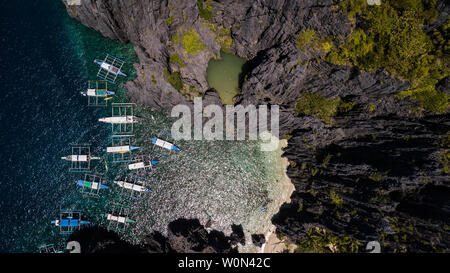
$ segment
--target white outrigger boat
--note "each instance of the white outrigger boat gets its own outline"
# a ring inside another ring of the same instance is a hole
[[[105,107],[107,106],[107,101],[113,99],[115,92],[111,91],[108,90],[108,85],[107,81],[103,80],[89,80],[88,83],[88,88],[81,92],[80,91],[81,95],[82,95],[88,98],[88,106],[92,106]]]
[[[156,137],[152,137],[154,138],[149,138],[149,140],[151,140],[154,145],[170,150],[179,151],[180,149],[178,147],[171,143],[163,140]]]
[[[91,88],[89,88],[85,91],[80,92],[83,96],[96,97],[104,97],[111,96],[115,94],[115,92],[111,91],[107,91]]]
[[[112,214],[108,213],[107,215],[106,213],[106,217],[108,221],[114,221],[116,222],[125,224],[126,223],[136,223],[135,221],[127,217],[121,216],[116,216]]]
[[[150,192],[150,189],[147,188],[143,186],[127,182],[123,181],[114,181],[115,184],[122,188],[123,188],[138,192]]]
[[[110,73],[114,74],[115,75],[128,76],[124,73],[123,73],[121,69],[113,65],[108,63],[108,62],[96,59],[95,58],[94,63],[95,63],[101,67],[101,69],[103,69]]]
[[[150,160],[152,161],[145,161],[133,163],[128,165],[128,169],[131,170],[144,169],[149,168],[158,163],[160,161],[154,160]]]
[[[109,189],[109,187],[103,184],[97,182],[82,180],[78,180],[77,183],[78,186],[83,187],[90,189],[96,190],[103,189]]]
[[[101,122],[113,124],[124,124],[139,123],[140,121],[140,119],[134,116],[112,116],[114,117],[110,117],[100,118],[99,121]]]
[[[139,147],[138,146],[126,145],[124,146],[117,146],[107,147],[106,150],[107,153],[124,153],[131,152],[131,151],[139,149]]]
[[[102,61],[97,59],[93,62],[100,66],[101,69],[103,69],[108,72],[115,75],[128,76],[124,73],[123,73],[121,69],[113,65],[106,62],[107,61]]]
[[[87,162],[91,160],[100,160],[100,157],[98,157],[87,155],[67,155],[69,156],[61,157],[62,161],[63,160],[74,162]]]
[[[106,58],[103,60],[94,59],[94,63],[95,63],[100,66],[100,68],[112,74],[116,75],[127,76],[121,69],[122,66],[125,62],[111,55],[107,54]]]

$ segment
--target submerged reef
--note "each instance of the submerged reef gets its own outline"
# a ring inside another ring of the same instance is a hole
[[[233,100],[235,104],[280,104],[280,135],[289,141],[284,154],[289,160],[288,175],[295,187],[290,203],[285,203],[272,220],[279,234],[297,245],[298,252],[362,252],[367,241],[380,241],[382,252],[448,252],[450,248],[450,191],[448,166],[450,145],[449,92],[448,0],[385,0],[378,6],[369,6],[364,0],[254,1],[220,0],[168,0],[164,1],[82,0],[79,6],[66,5],[70,15],[85,25],[112,39],[133,43],[140,62],[134,65],[139,77],[124,84],[129,99],[156,109],[167,110],[180,103],[191,105],[193,96],[202,96],[205,100],[216,103],[221,101],[218,94],[206,84],[206,71],[209,60],[220,56],[220,50],[247,59],[240,80],[240,93]],[[206,249],[206,237],[192,237],[199,240],[202,249]],[[216,252],[229,249],[212,247]],[[259,244],[261,238],[253,238]],[[192,249],[180,246],[180,250]]]

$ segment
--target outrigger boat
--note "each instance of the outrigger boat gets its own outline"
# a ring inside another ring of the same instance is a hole
[[[88,87],[84,91],[80,92],[83,96],[87,97],[88,105],[89,106],[106,107],[107,105],[107,101],[114,98],[115,92],[111,91],[108,90],[108,82],[105,80],[89,80],[88,83]]]
[[[106,213],[106,217],[108,221],[114,221],[116,222],[125,224],[126,223],[135,223],[137,222],[127,217],[121,216],[116,216],[112,214],[108,213],[107,215]]]
[[[60,234],[65,235],[71,234],[75,231],[80,229],[82,225],[87,225],[91,222],[84,220],[81,219],[82,215],[80,211],[71,209],[67,209],[65,210],[61,210],[58,219],[51,221],[51,225],[52,224],[56,226],[59,227],[60,233]]]
[[[127,189],[129,189],[133,191],[140,192],[150,192],[150,189],[147,188],[143,186],[127,182],[123,181],[114,181],[114,183],[120,187]]]
[[[100,160],[100,157],[98,157],[87,155],[67,155],[69,156],[61,157],[62,161],[63,160],[74,162],[87,162],[91,160]]]
[[[128,165],[128,169],[130,170],[143,169],[149,168],[158,163],[160,161],[154,160],[150,160],[152,161],[146,161],[134,163]]]
[[[123,73],[121,69],[105,61],[96,59],[95,58],[94,63],[95,63],[105,70],[109,73],[116,75],[120,75],[125,77],[128,76],[124,73]],[[113,57],[116,59],[118,58]]]
[[[149,138],[149,140],[151,140],[154,145],[170,150],[179,151],[179,148],[173,144],[166,141],[160,139],[156,137],[152,137],[154,138]]]
[[[115,95],[115,92],[111,91],[107,91],[96,89],[95,89],[90,88],[85,91],[80,92],[83,96],[96,97],[106,97]]]
[[[55,226],[64,227],[79,227],[82,225],[86,225],[91,223],[88,221],[76,219],[68,218],[66,219],[60,219],[51,221],[51,223],[55,225]]]
[[[72,150],[70,154],[66,156],[61,157],[62,160],[69,161],[71,165],[70,169],[68,170],[71,172],[89,172],[90,168],[91,160],[100,160],[100,157],[92,156],[91,153],[90,145],[88,144],[72,144]]]
[[[64,251],[59,250],[54,246],[56,245],[50,244],[43,244],[38,247],[39,249],[39,253],[64,253]]]
[[[100,183],[97,182],[93,182],[84,180],[78,180],[77,183],[78,186],[87,188],[96,190],[99,189],[109,189],[109,187]]]
[[[139,123],[140,121],[140,119],[134,116],[112,116],[114,117],[110,117],[100,118],[99,121],[101,122],[113,124],[124,124]]]
[[[117,146],[107,147],[106,150],[107,153],[126,153],[135,150],[139,149],[139,147],[138,146],[126,145],[124,146]]]

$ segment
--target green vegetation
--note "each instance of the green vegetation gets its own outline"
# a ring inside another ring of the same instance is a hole
[[[281,241],[283,241],[285,238],[284,234],[280,233],[282,232],[277,232],[276,235],[277,239]]]
[[[199,16],[207,21],[209,21],[210,20],[212,16],[213,10],[210,4],[211,0],[205,0],[207,1],[202,0],[198,0],[197,3],[197,4],[199,11]]]
[[[339,112],[347,112],[351,110],[354,104],[350,102],[344,102],[340,97],[336,97],[332,99],[327,99],[316,93],[303,92],[301,93],[295,109],[296,114],[312,115],[320,119],[326,123],[330,123],[332,118]]]
[[[307,163],[306,162],[302,162],[301,166],[301,170],[303,170],[307,168]]]
[[[382,178],[382,175],[377,173],[374,174],[373,173],[370,177],[369,175],[369,179],[371,179],[371,180],[376,182],[380,182]]]
[[[340,65],[351,64],[351,63],[358,64],[365,62],[369,62],[365,57],[368,53],[372,51],[374,47],[374,42],[371,38],[367,36],[363,30],[359,29],[351,34],[346,43],[339,48],[339,50],[334,50],[327,56],[327,60],[332,63]]]
[[[346,113],[352,110],[355,105],[353,102],[346,102],[342,100],[341,99],[338,107],[338,112],[342,113]]]
[[[169,18],[165,20],[169,28],[172,24],[174,19],[174,16],[170,16]]]
[[[371,112],[375,111],[376,107],[374,104],[371,104],[371,106],[370,104],[368,108],[369,112]]]
[[[192,29],[188,30],[190,31],[185,32],[183,37],[182,40],[182,44],[186,51],[190,54],[196,54],[205,49],[206,49],[206,45],[205,44],[198,34]]]
[[[400,244],[400,248],[395,248],[392,252],[404,252],[408,250],[401,246],[405,244],[411,245],[422,246],[430,252],[443,252],[444,250],[437,247],[434,242],[430,242],[430,241],[423,237],[423,233],[418,231],[414,223],[405,219],[400,219],[396,217],[387,216],[386,218],[389,220],[390,226],[395,233],[389,234],[382,233],[381,242],[389,242],[394,241],[398,244]]]
[[[400,92],[398,95],[399,98],[403,99],[408,97],[413,100],[421,103],[424,108],[434,112],[445,113],[449,106],[450,96],[436,89],[435,86],[438,80],[431,80],[431,83],[426,81],[422,83],[413,85],[411,88]]]
[[[366,0],[343,0],[339,5],[339,9],[346,12],[349,18],[352,22],[354,22],[355,16],[356,14],[360,14],[364,11],[367,6],[367,4]]]
[[[231,35],[231,30],[223,27],[211,22],[207,22],[203,24],[210,29],[214,34],[215,39],[217,43],[221,46],[221,50],[226,53],[231,54],[231,49],[233,46],[233,41]]]
[[[359,252],[359,250],[363,243],[350,237],[336,235],[321,229],[315,228],[307,231],[307,238],[301,241],[297,246],[296,253],[328,253],[332,252],[337,253],[355,253]]]
[[[172,63],[177,63],[181,66],[179,67],[184,67],[184,64],[181,58],[177,53],[173,53],[170,57],[169,62]]]
[[[333,190],[331,190],[330,193],[330,198],[332,199],[333,203],[335,203],[338,207],[342,207],[344,201],[342,197],[341,197]]]
[[[328,154],[325,158],[322,164],[320,165],[324,168],[326,168],[327,165],[331,159],[332,155]]]
[[[298,205],[298,207],[297,212],[300,213],[303,209],[303,203],[301,200]]]
[[[180,42],[180,38],[179,35],[175,34],[171,37],[171,39],[173,43],[177,43]]]
[[[340,3],[339,8],[348,14],[350,20],[354,22],[355,15],[359,15],[366,21],[367,31],[358,28],[335,50],[328,54],[327,61],[338,65],[353,64],[364,70],[374,70],[384,68],[397,78],[410,81],[412,85],[409,89],[401,92],[398,97],[403,99],[408,97],[412,100],[419,102],[425,109],[440,113],[446,112],[449,106],[450,96],[434,88],[439,80],[449,75],[449,20],[438,29],[427,35],[423,30],[423,25],[433,22],[437,16],[436,5],[436,0],[385,0],[381,6],[368,6],[365,0],[346,0]]]
[[[154,75],[151,75],[151,79],[153,84],[156,84],[157,82]]]
[[[166,81],[172,85],[176,90],[180,91],[183,87],[183,83],[182,81],[180,72],[176,72],[170,73],[166,68],[164,71],[166,77]]]
[[[195,97],[203,97],[203,94],[197,90],[195,86],[189,85],[184,85],[182,89],[178,91],[186,98],[192,101],[193,101]]]
[[[448,18],[447,21],[442,25],[431,33],[431,37],[433,44],[435,48],[435,55],[437,56],[441,56],[445,64],[448,64],[450,60],[450,21]]]
[[[300,51],[308,51],[328,53],[332,48],[332,43],[331,39],[327,38],[320,38],[318,34],[313,30],[309,29],[304,29],[297,37],[297,46]]]
[[[231,54],[231,49],[233,46],[233,42],[230,29],[227,29],[220,26],[216,32],[215,33],[215,39],[220,46],[221,46],[221,50],[226,53]]]
[[[197,90],[195,86],[189,86],[188,91],[187,89],[186,95],[187,95],[193,99],[195,97],[201,97],[204,95],[202,94]]]
[[[219,45],[220,44],[222,48],[226,49],[226,50],[231,48],[233,45],[233,41],[231,35],[231,31],[232,30],[221,27],[220,26],[218,35],[216,36],[218,40]]]

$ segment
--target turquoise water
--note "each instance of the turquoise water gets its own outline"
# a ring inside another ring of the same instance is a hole
[[[104,38],[97,33],[82,26],[68,16],[61,1],[46,0],[36,1],[19,0],[2,3],[1,29],[2,35],[0,67],[1,67],[0,118],[2,129],[0,140],[3,146],[0,155],[1,166],[0,171],[0,252],[36,252],[38,245],[45,243],[60,243],[64,241],[49,222],[57,217],[60,208],[82,208],[87,218],[95,220],[103,205],[97,201],[87,200],[80,196],[75,182],[81,176],[68,173],[69,164],[59,159],[70,152],[70,143],[88,143],[92,144],[94,154],[101,154],[104,146],[109,142],[110,128],[98,122],[98,118],[110,112],[106,109],[96,109],[87,107],[86,98],[82,97],[79,92],[86,88],[87,79],[96,79],[97,66],[93,62],[93,58],[103,58],[107,52],[127,60],[128,80],[133,77],[131,64],[136,58],[130,45],[124,46]],[[104,167],[100,164],[96,167],[100,170]]]
[[[212,58],[209,62],[207,70],[207,81],[209,86],[215,89],[218,93],[224,104],[233,104],[233,97],[239,93],[239,76],[242,70],[245,60],[237,56],[221,52],[221,59],[216,60]]]
[[[123,45],[105,38],[70,18],[60,1],[45,0],[37,1],[20,0],[2,3],[2,10],[7,16],[0,17],[2,28],[0,90],[0,120],[3,127],[0,140],[3,146],[0,155],[0,252],[36,252],[39,245],[51,243],[63,245],[65,239],[59,235],[56,228],[48,223],[58,216],[59,209],[79,208],[92,223],[101,225],[105,222],[100,215],[107,210],[107,201],[118,196],[113,192],[97,200],[83,198],[74,182],[83,176],[68,173],[69,164],[59,158],[70,153],[70,143],[92,143],[93,155],[103,155],[103,149],[111,140],[111,127],[98,121],[98,117],[110,116],[111,108],[89,108],[85,97],[79,93],[86,88],[87,80],[94,80],[98,67],[92,62],[96,58],[103,58],[107,52],[128,62],[124,68],[127,78],[121,78],[120,83],[137,76],[131,64],[138,61],[131,45]],[[166,234],[168,223],[178,218],[199,218],[202,224],[212,219],[212,228],[231,233],[231,224],[243,224],[246,234],[265,232],[260,228],[270,222],[271,215],[278,210],[275,204],[281,190],[278,182],[284,167],[274,161],[280,158],[281,152],[265,153],[259,151],[258,141],[179,141],[175,143],[183,150],[166,158],[154,158],[162,160],[151,174],[144,174],[150,181],[152,192],[139,201],[130,203],[133,217],[138,222],[125,237],[136,243],[154,229]],[[161,112],[153,112],[141,106],[137,106],[137,115],[145,118],[143,124],[137,128],[136,144],[142,146],[141,153],[145,154],[151,151],[147,138],[155,135],[170,141],[170,136],[161,134],[161,130],[170,131],[171,118]],[[242,61],[224,54],[222,62],[230,64],[220,68],[228,90],[224,102],[231,99],[238,84],[238,77]],[[124,175],[124,166],[109,169],[106,174],[103,159],[92,166],[95,172],[104,173],[109,181]],[[124,90],[115,86],[113,91],[119,92],[115,102],[126,102]],[[267,207],[267,213],[257,213]]]

